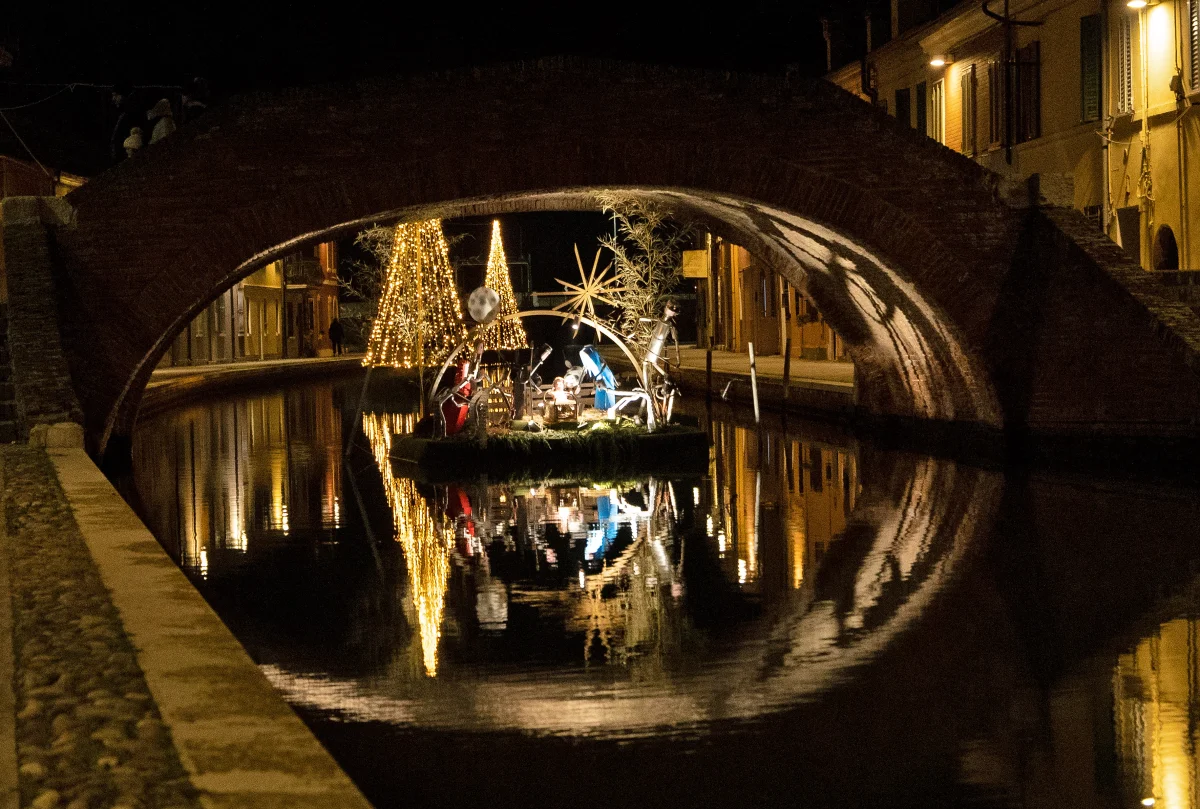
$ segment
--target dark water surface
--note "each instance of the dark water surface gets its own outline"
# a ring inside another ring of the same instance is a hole
[[[359,383],[320,383],[203,402],[145,419],[133,447],[136,489],[146,521],[268,676],[377,806],[862,806],[1195,807],[1200,789],[1200,567],[1200,492],[1183,486],[997,473],[939,459],[883,450],[828,427],[795,423],[756,430],[729,411],[713,414],[714,459],[709,469],[669,479],[589,480],[428,486],[403,477],[386,462],[388,442],[409,423],[405,402],[367,416],[346,459],[341,449],[352,428]]]

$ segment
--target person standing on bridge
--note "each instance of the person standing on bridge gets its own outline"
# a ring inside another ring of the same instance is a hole
[[[329,326],[329,335],[332,345],[334,355],[339,355],[343,354],[344,329],[339,319],[335,317],[331,322]]]
[[[156,143],[173,133],[176,129],[172,108],[169,99],[162,97],[147,114],[148,120],[155,121],[150,139],[151,144]]]
[[[141,138],[141,130],[139,125],[144,115],[146,109],[139,96],[128,83],[119,83],[113,89],[111,99],[116,115],[114,126],[110,138],[110,150],[112,162],[116,163],[130,155],[129,146],[134,132],[138,132],[138,142]],[[134,151],[142,145],[139,141]]]

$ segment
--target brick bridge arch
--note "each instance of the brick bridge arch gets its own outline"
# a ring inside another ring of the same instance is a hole
[[[96,450],[131,434],[143,386],[173,337],[221,291],[277,255],[367,222],[507,211],[594,207],[589,190],[617,188],[663,198],[772,260],[789,280],[808,291],[846,341],[857,367],[861,410],[876,416],[959,423],[997,432],[1068,434],[1193,431],[1200,408],[1200,329],[1191,310],[1163,299],[1103,238],[1095,238],[1070,212],[1011,208],[999,200],[993,175],[824,82],[710,74],[589,62],[551,61],[411,78],[295,90],[238,98],[69,195],[73,217],[54,231],[51,248],[62,345],[91,445]],[[10,268],[13,328],[21,328],[21,286]]]

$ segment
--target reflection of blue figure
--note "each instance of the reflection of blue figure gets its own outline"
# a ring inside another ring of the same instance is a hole
[[[600,524],[605,546],[615,538],[617,531],[617,524],[614,519],[617,515],[617,508],[610,495],[597,499],[597,516]]]
[[[616,388],[616,382],[615,377],[598,350],[592,345],[584,346],[580,351],[580,359],[589,376],[597,381],[594,406],[605,411],[615,405],[615,397],[613,392]]]

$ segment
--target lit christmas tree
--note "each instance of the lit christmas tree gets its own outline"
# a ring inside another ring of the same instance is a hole
[[[512,285],[503,245],[499,221],[494,219],[489,257],[486,272],[485,285],[497,293],[499,297],[497,319],[516,313],[518,309]],[[490,349],[512,349],[523,348],[528,345],[528,339],[521,322],[514,319],[491,324],[487,329],[484,338],[486,347]]]
[[[366,353],[365,364],[409,368],[440,364],[467,336],[447,246],[440,219],[397,225],[385,283]]]

